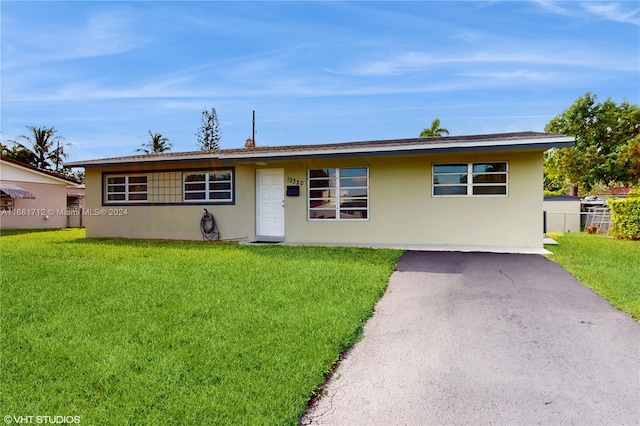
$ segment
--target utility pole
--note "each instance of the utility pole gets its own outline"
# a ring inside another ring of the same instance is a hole
[[[245,148],[255,148],[256,144],[255,143],[255,110],[253,111],[252,128],[252,134],[251,138],[246,140],[245,144]]]
[[[55,157],[56,165],[56,172],[60,171],[59,170],[60,152],[60,145],[59,141],[57,141],[56,158]]]

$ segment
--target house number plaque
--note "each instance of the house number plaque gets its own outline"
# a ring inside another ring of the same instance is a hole
[[[303,181],[301,180],[290,177],[287,177],[287,183],[299,186],[303,186]]]

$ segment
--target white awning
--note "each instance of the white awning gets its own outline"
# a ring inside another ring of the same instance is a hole
[[[0,184],[0,191],[11,197],[12,198],[33,199],[37,198],[34,195],[22,188],[16,185],[8,184]]]

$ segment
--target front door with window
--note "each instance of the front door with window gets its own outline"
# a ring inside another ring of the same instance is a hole
[[[284,169],[260,169],[256,171],[256,184],[257,192],[256,209],[257,227],[256,234],[260,237],[270,237],[276,239],[284,239]]]

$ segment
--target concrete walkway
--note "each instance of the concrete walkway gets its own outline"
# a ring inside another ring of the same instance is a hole
[[[325,387],[325,395],[300,419],[303,425],[431,425],[442,424],[527,425],[531,424],[586,425],[640,424],[640,324],[611,306],[557,265],[541,256],[481,253],[405,252],[393,274],[387,292],[377,305],[375,314],[365,326],[364,339],[348,352]]]

